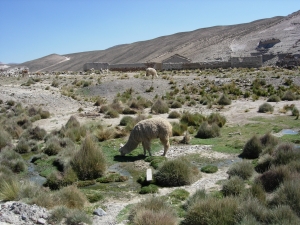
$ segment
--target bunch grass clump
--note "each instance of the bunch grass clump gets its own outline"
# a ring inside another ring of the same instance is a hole
[[[254,135],[251,139],[247,141],[245,145],[241,154],[239,155],[243,158],[252,159],[258,158],[260,154],[262,151],[263,147],[258,137],[259,136]]]
[[[296,95],[290,90],[289,90],[285,92],[281,99],[284,101],[288,100],[286,101],[292,101],[296,100]]]
[[[162,186],[168,186],[170,187],[175,186],[179,186],[188,185],[194,182],[199,176],[199,170],[190,163],[190,162],[183,158],[178,158],[176,159],[169,160],[165,162],[164,162],[160,168],[159,168],[154,176],[157,184],[161,185]]]
[[[175,212],[171,206],[163,199],[158,197],[151,197],[144,200],[139,203],[131,210],[129,218],[130,222],[134,225],[166,225],[166,224],[170,225],[174,225],[178,224],[177,221],[177,217]]]
[[[249,161],[244,160],[240,162],[238,162],[236,163],[231,166],[227,172],[228,173],[230,177],[237,176],[244,180],[248,180],[252,175],[254,171],[254,169],[252,163]]]
[[[224,196],[237,196],[241,194],[245,189],[245,185],[243,179],[242,179],[238,176],[232,176],[231,178],[224,183],[222,188],[222,192]]]
[[[231,101],[227,95],[223,94],[217,102],[219,105],[230,105],[231,103]]]
[[[207,121],[210,124],[216,123],[219,127],[223,127],[224,126],[226,122],[226,118],[218,113],[212,113],[208,116]]]
[[[263,113],[272,113],[274,110],[273,106],[268,103],[263,103],[263,104],[259,106],[258,112]]]
[[[89,134],[87,134],[84,140],[80,149],[74,156],[71,160],[71,165],[80,180],[86,180],[93,179],[101,177],[105,173],[106,167],[106,160],[101,148],[98,146]]]
[[[198,131],[195,137],[198,138],[206,139],[210,138],[214,138],[220,136],[220,128],[216,123],[212,123],[211,125],[206,121],[204,121],[200,126]]]
[[[199,225],[216,224],[229,225],[234,224],[235,220],[235,216],[237,212],[239,204],[236,198],[231,197],[227,197],[220,199],[210,197],[208,198],[202,199],[195,202],[188,208],[185,218],[182,223],[184,225],[192,225],[196,224]]]
[[[161,99],[159,99],[152,105],[151,109],[151,113],[160,114],[168,113],[169,111],[169,107],[167,103]]]

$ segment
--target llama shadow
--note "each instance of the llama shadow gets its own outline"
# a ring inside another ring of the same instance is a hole
[[[128,155],[124,156],[118,155],[114,156],[114,161],[121,162],[133,162],[138,160],[145,159],[146,157],[145,155],[141,154],[137,155],[138,156],[134,155],[136,156]]]

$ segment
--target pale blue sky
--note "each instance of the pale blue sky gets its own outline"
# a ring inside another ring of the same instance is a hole
[[[250,22],[255,20],[277,16],[286,16],[300,9],[300,0],[172,0],[0,0],[0,62],[9,63],[20,63],[46,56],[53,53],[64,54],[97,50],[103,50],[116,45],[125,44],[152,39],[157,37],[219,25],[230,25]]]

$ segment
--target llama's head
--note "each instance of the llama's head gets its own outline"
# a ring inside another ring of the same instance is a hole
[[[121,155],[122,156],[123,156],[127,153],[126,149],[125,149],[123,144],[120,144],[120,148],[119,151]]]

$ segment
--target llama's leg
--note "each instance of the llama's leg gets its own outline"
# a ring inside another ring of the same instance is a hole
[[[145,157],[146,155],[146,151],[147,145],[146,147],[146,142],[143,141],[142,144],[144,152]]]
[[[143,141],[144,153],[146,157],[146,149],[148,152],[150,157],[151,155],[151,141],[149,140],[145,140]]]
[[[167,138],[160,138],[160,140],[164,147],[164,154],[163,152],[162,156],[165,156],[170,146],[169,139]]]

